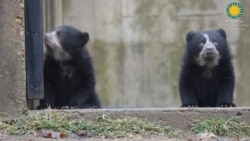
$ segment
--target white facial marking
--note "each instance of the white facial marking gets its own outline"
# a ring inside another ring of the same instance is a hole
[[[47,39],[46,44],[48,44],[52,49],[53,47],[54,56],[56,60],[61,61],[67,60],[70,59],[70,55],[66,52],[63,49],[58,39],[58,37],[56,33],[56,31],[54,31],[46,33],[46,37]]]
[[[218,65],[220,56],[219,57],[219,53],[216,48],[214,51],[214,58],[212,62],[209,61],[209,62],[204,58],[206,54],[205,51],[206,53],[205,49],[207,49],[203,46],[215,46],[210,40],[208,35],[203,33],[201,34],[205,37],[206,41],[201,47],[203,47],[201,53],[200,51],[198,58],[197,56],[196,60],[199,64],[201,66],[207,66],[208,70],[207,71],[209,72],[204,73],[208,76],[211,76],[210,72],[211,68],[212,68],[217,65]]]
[[[202,32],[202,35],[206,38],[206,42],[205,45],[209,43],[211,43],[209,38],[207,34],[203,34]]]
[[[49,40],[50,44],[52,44],[52,45],[57,47],[62,48],[60,43],[59,42],[56,32],[57,31],[54,31],[46,33],[46,35]]]
[[[56,51],[54,52],[54,56],[56,60],[61,61],[69,60],[70,59],[70,55],[62,49],[60,48],[56,48]]]

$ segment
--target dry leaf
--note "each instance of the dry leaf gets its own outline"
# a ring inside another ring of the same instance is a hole
[[[48,138],[52,138],[51,132],[53,131],[47,130],[42,130],[42,134],[41,132],[42,136],[43,137]]]
[[[42,136],[46,138],[52,138],[57,139],[64,138],[68,138],[68,134],[64,132],[57,132],[49,130],[42,130]]]
[[[61,132],[60,134],[60,138],[68,138],[68,134],[64,132]]]

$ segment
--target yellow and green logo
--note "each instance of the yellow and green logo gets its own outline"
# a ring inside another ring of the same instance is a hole
[[[233,3],[230,3],[227,7],[226,11],[228,16],[233,19],[235,19],[239,18],[242,14],[243,11],[242,8],[241,4],[240,4],[236,2],[231,2]]]

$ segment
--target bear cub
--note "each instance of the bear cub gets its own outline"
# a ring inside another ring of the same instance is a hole
[[[46,47],[44,66],[44,99],[41,100],[38,109],[46,108],[49,106],[52,108],[100,108],[101,106],[100,101],[95,91],[95,77],[91,59],[89,52],[85,46],[89,40],[89,35],[87,32],[83,32],[73,27],[69,26],[61,26],[46,34],[44,39]]]
[[[191,31],[187,33],[186,38],[186,50],[183,58],[183,62],[180,74],[179,85],[180,96],[182,103],[181,107],[233,107],[237,106],[233,102],[233,94],[235,82],[235,78],[234,73],[232,62],[232,57],[227,41],[226,33],[222,28],[217,30],[203,31],[199,32],[195,32]]]

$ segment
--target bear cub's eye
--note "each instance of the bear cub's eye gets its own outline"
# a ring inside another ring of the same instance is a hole
[[[57,36],[61,36],[61,32],[56,32]]]
[[[218,43],[214,41],[213,44],[216,46],[218,46]]]
[[[204,45],[204,43],[200,43],[199,46],[199,47],[203,47]]]

